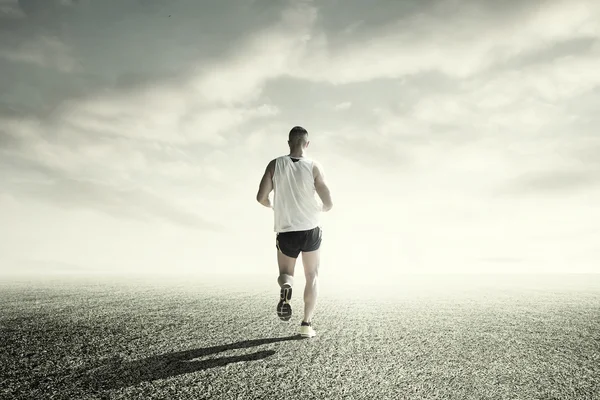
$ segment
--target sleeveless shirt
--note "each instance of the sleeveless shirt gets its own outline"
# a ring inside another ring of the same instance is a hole
[[[314,161],[305,157],[296,158],[287,155],[276,158],[273,180],[274,196],[273,200],[274,218],[274,232],[284,232],[309,230],[319,226],[320,222],[319,218],[321,209],[316,197],[313,170]]]

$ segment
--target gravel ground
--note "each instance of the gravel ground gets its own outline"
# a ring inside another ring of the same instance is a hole
[[[262,285],[226,285],[216,282],[172,282],[88,280],[0,283],[0,399],[12,399],[340,399],[600,399],[600,285],[596,276],[580,285],[471,285],[469,290],[442,291],[430,284],[404,284],[381,286],[379,291],[366,293],[322,290],[314,323],[318,337],[304,340],[296,336],[302,302],[301,282],[297,282],[292,303],[295,315],[290,324],[277,320],[275,309],[278,293],[274,279]]]

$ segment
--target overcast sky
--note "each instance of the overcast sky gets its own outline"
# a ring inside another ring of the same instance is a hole
[[[257,186],[269,160],[287,153],[287,133],[296,124],[307,128],[311,142],[308,155],[322,162],[336,205],[323,219],[322,274],[355,281],[367,276],[387,277],[397,272],[600,272],[600,1],[378,1],[346,0],[299,1],[95,0],[0,0],[0,274],[55,272],[277,273],[272,211],[255,202]]]

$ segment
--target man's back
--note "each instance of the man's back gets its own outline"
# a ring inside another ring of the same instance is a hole
[[[315,196],[316,192],[315,181],[315,161],[310,158],[285,155],[275,159],[273,175],[274,202],[273,206],[274,212],[274,232],[284,232],[310,230],[318,226],[321,207]]]

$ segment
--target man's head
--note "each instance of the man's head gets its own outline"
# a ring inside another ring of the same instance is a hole
[[[289,146],[292,151],[296,150],[305,149],[309,143],[307,130],[299,126],[294,126],[289,133],[289,137],[288,142]]]

